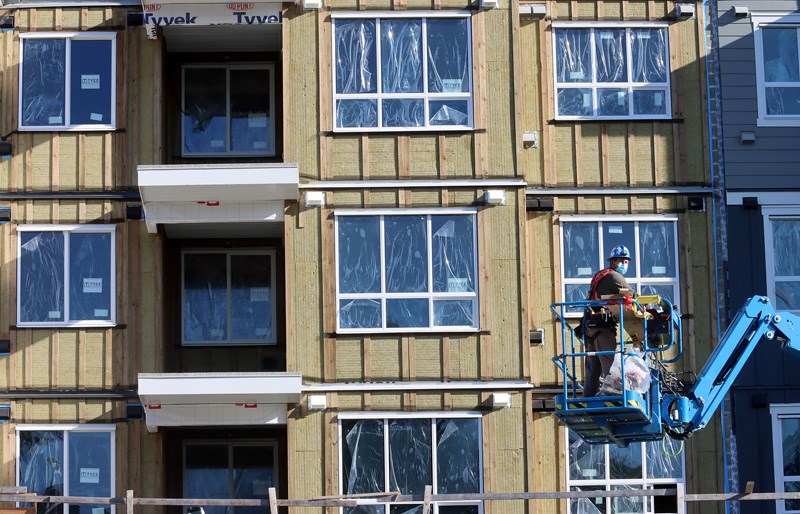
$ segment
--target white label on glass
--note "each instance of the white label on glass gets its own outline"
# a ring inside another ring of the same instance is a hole
[[[100,89],[100,75],[81,75],[81,89]]]
[[[105,514],[106,510],[104,507],[95,507],[91,509],[91,514]]]
[[[256,328],[255,330],[256,336],[262,337],[267,336],[268,336],[270,332],[269,328]]]
[[[54,319],[55,318],[60,318],[61,316],[61,311],[49,311],[48,314],[48,318]]]
[[[223,330],[219,329],[212,329],[211,331],[210,329],[210,334],[212,337],[219,338],[224,337],[225,334]]]
[[[57,124],[61,124],[63,123],[62,118],[61,116],[51,116],[48,118],[48,122],[50,125]]]
[[[569,74],[569,78],[573,80],[582,80],[584,77],[584,73],[581,71],[571,71]]]
[[[585,477],[594,477],[598,474],[596,469],[585,469],[583,470],[582,471],[582,475]]]
[[[462,92],[462,79],[442,79],[442,84],[443,92]]]
[[[262,141],[254,141],[253,144],[253,148],[259,150],[265,150],[267,147],[267,143]]]
[[[215,139],[210,141],[210,146],[213,148],[221,148],[225,146],[224,140],[219,139]]]
[[[102,286],[103,278],[83,278],[83,293],[102,293]]]
[[[586,108],[590,108],[591,106],[591,95],[587,93],[583,94],[583,107]]]
[[[581,275],[587,275],[592,274],[592,268],[586,267],[580,267],[582,268],[578,268],[578,274]]]
[[[641,32],[637,33],[637,38],[640,39],[650,39],[651,37],[650,33],[648,32]]]
[[[254,114],[248,114],[248,128],[267,128],[267,118],[265,113],[256,113]]]
[[[611,234],[622,234],[623,230],[621,226],[609,226],[608,231]]]
[[[250,302],[265,302],[269,301],[270,293],[269,288],[265,287],[252,287],[250,290]]]
[[[470,290],[468,288],[469,284],[469,278],[462,278],[456,277],[454,278],[448,278],[448,292],[466,292]]]
[[[662,106],[663,102],[663,98],[664,96],[663,92],[657,92],[654,96],[654,105],[657,106]]]
[[[666,267],[664,266],[653,266],[651,270],[652,274],[666,274]]]
[[[621,106],[625,105],[625,93],[623,92],[618,92],[617,95],[618,96],[617,101],[619,106]]]
[[[80,468],[80,483],[92,483],[96,484],[99,483],[100,476],[100,472],[99,468]]]
[[[601,32],[600,34],[600,38],[603,40],[608,40],[613,39],[613,33],[607,32]]]
[[[108,313],[109,313],[108,309],[95,309],[94,312],[94,316],[96,317],[100,317],[104,318],[108,317]]]
[[[103,114],[97,113],[90,113],[90,119],[93,121],[103,122]]]

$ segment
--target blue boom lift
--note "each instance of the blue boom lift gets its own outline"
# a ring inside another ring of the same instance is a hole
[[[738,312],[701,371],[696,376],[692,373],[678,373],[667,369],[666,364],[676,362],[682,354],[681,317],[668,300],[653,296],[646,297],[558,303],[551,306],[562,324],[562,353],[553,359],[563,374],[564,391],[555,398],[557,418],[589,444],[615,443],[621,447],[633,442],[661,439],[665,433],[676,439],[684,439],[706,426],[757,345],[763,341],[800,352],[800,317],[787,312],[776,312],[767,297],[757,296],[750,298]],[[617,350],[593,353],[594,355],[619,354],[621,378],[633,368],[631,356],[642,357],[649,368],[650,382],[642,394],[629,387],[628,380],[622,379],[620,387],[609,394],[583,398],[577,370],[583,368],[584,357],[591,354],[585,350],[583,337],[586,321],[599,314],[613,317],[619,324]],[[566,322],[570,313],[581,312],[588,308],[594,315],[584,317],[579,329]]]

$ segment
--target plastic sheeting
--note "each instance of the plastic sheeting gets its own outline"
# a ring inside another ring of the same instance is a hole
[[[20,322],[42,322],[51,321],[58,322],[66,320],[63,310],[65,290],[64,277],[65,237],[63,232],[21,232],[20,237],[21,246],[19,303]]]
[[[432,446],[432,420],[418,419],[402,419],[388,421],[389,473],[387,486],[385,472],[385,464],[387,457],[384,453],[385,436],[383,420],[346,420],[342,422],[343,447],[342,456],[344,494],[353,494],[399,490],[401,494],[423,495],[425,486],[434,484],[434,494],[476,493],[481,491],[480,480],[480,419],[441,419],[435,421],[436,447]],[[434,457],[436,461],[436,483],[433,484],[433,467]],[[398,506],[402,513],[406,507],[414,510],[414,506]]]
[[[343,216],[338,219],[338,243],[339,295],[357,294],[367,296],[362,298],[340,299],[339,310],[341,328],[381,328],[384,314],[387,327],[471,326],[475,324],[475,281],[474,216],[460,215],[405,216]],[[463,293],[468,298],[436,298],[436,293]],[[417,293],[425,296],[410,298],[405,295]],[[382,302],[378,294],[391,296]],[[429,318],[433,301],[433,321]]]
[[[183,340],[187,342],[260,341],[274,341],[272,313],[273,308],[272,273],[270,256],[264,254],[248,255],[228,255],[224,253],[186,253],[183,263],[184,282],[183,301]]]
[[[800,263],[796,257],[800,252],[800,219],[771,219],[773,262],[775,281],[775,292],[777,309],[794,310],[800,309],[800,280]],[[790,277],[794,280],[786,280]]]
[[[621,29],[599,28],[595,29],[557,29],[555,33],[556,49],[556,81],[558,85],[576,84],[572,87],[559,87],[557,91],[558,115],[588,117],[594,116],[611,117],[666,115],[668,70],[666,47],[666,29]]]
[[[20,122],[22,126],[39,126],[62,125],[66,124],[65,115],[66,46],[66,39],[51,39],[23,39],[22,89],[21,93],[22,115]]]
[[[337,95],[374,95],[373,98],[339,98],[336,102],[336,125],[343,128],[370,127],[420,127],[426,125],[463,126],[469,122],[469,101],[453,98],[439,98],[448,94],[469,93],[471,89],[470,78],[471,63],[470,54],[469,22],[468,18],[436,19],[407,18],[403,19],[357,20],[337,19],[335,27],[335,90]],[[423,57],[427,57],[427,77],[424,76]],[[378,95],[393,96],[379,100]],[[429,114],[425,120],[426,101]]]

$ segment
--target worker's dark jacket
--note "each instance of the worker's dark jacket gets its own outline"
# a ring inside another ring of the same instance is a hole
[[[596,289],[597,298],[601,298],[605,295],[619,295],[621,289],[627,289],[631,291],[631,295],[635,296],[634,290],[627,282],[622,274],[611,269],[598,283]]]

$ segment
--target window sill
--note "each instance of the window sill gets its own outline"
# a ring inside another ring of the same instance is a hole
[[[196,347],[205,348],[211,347],[224,348],[245,347],[266,346],[277,346],[277,341],[265,342],[261,341],[255,342],[220,342],[204,341],[202,342],[181,342],[179,347],[186,348],[192,348]]]
[[[644,122],[649,123],[654,122],[683,123],[685,119],[671,116],[667,116],[665,117],[594,117],[590,118],[582,117],[557,117],[547,120],[549,124],[581,122],[581,123],[592,122],[602,123],[613,122]]]
[[[57,323],[41,322],[31,322],[17,323],[14,328],[23,329],[72,328],[126,328],[126,325],[119,325],[115,322],[111,321],[77,321],[75,322],[61,322]]]
[[[382,127],[384,128],[374,127],[342,128],[335,128],[331,131],[323,132],[322,135],[345,134],[360,134],[367,135],[371,133],[378,133],[384,135],[407,135],[410,133],[419,133],[426,134],[442,132],[454,133],[481,133],[486,132],[486,129],[477,128],[462,126],[455,126],[451,127]]]
[[[795,117],[777,117],[769,118],[759,117],[757,120],[757,127],[800,127],[800,116]]]
[[[417,334],[434,335],[463,334],[474,334],[485,333],[481,329],[474,327],[465,328],[451,327],[416,328],[410,327],[408,328],[405,327],[401,328],[388,328],[366,329],[339,329],[332,335],[337,336],[342,336],[384,334],[408,334],[413,335]]]
[[[18,127],[18,132],[112,132],[117,130],[114,125],[104,125],[102,126],[72,126],[68,127],[60,126],[48,126],[26,127]]]

